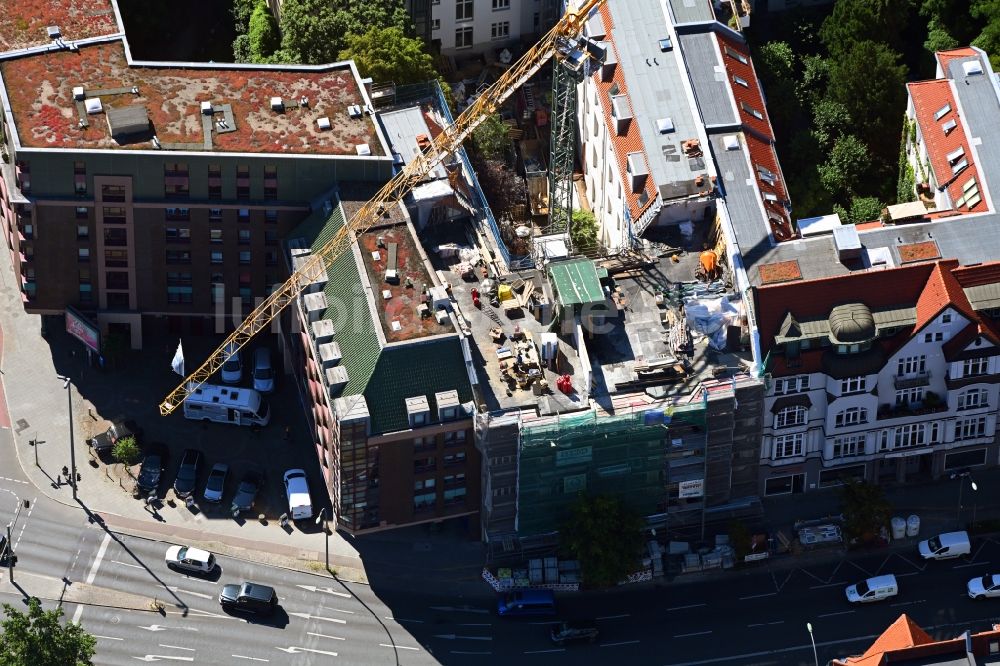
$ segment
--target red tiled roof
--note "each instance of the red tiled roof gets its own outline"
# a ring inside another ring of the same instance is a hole
[[[955,269],[952,273],[961,286],[965,288],[1000,282],[1000,261],[977,265],[960,267]]]
[[[774,134],[770,124],[765,104],[749,51],[746,45],[728,36],[716,32],[715,36],[719,43],[723,64],[727,72],[730,87],[736,100],[737,112],[742,124],[768,141],[774,141]],[[743,104],[762,114],[760,119],[744,109]],[[748,62],[745,64],[733,56],[727,54],[727,50],[737,53]],[[747,82],[747,87],[734,82],[734,75]]]
[[[882,222],[877,220],[873,221],[859,223],[854,225],[858,231],[868,230],[873,229],[881,228],[884,226]]]
[[[984,320],[971,323],[942,346],[942,349],[947,359],[951,359],[956,354],[962,351],[971,343],[976,339],[981,336],[989,340],[994,344],[1000,344],[1000,338],[989,320]]]
[[[976,50],[970,47],[961,47],[959,48],[936,52],[935,56],[942,69],[945,73],[947,79],[948,68],[952,60],[978,56],[979,54]]]
[[[639,204],[639,194],[632,192],[629,186],[630,179],[627,166],[628,153],[641,152],[649,172],[648,160],[640,134],[637,118],[633,117],[625,134],[620,136],[616,131],[616,122],[611,112],[609,90],[617,83],[620,95],[625,95],[631,112],[632,108],[624,75],[614,40],[614,25],[609,7],[605,4],[599,10],[611,48],[615,51],[616,61],[620,63],[615,66],[612,79],[607,82],[602,81],[599,70],[592,76],[599,92],[599,97],[615,155],[617,160],[626,200],[631,218],[636,221],[647,207],[655,200],[656,192],[652,176],[647,176],[645,186],[648,199],[644,206]]]
[[[780,165],[773,144],[763,140],[754,134],[749,132],[744,135],[753,166],[753,170],[756,174],[758,185],[762,192],[770,192],[776,195],[780,201],[788,201],[788,196],[784,181],[781,175]],[[756,169],[757,165],[763,166],[779,177],[773,185],[762,179]]]
[[[963,197],[963,185],[974,177],[978,180],[978,172],[964,127],[964,120],[959,114],[950,79],[938,79],[907,84],[907,89],[914,106],[916,118],[932,169],[939,187],[951,181],[947,189],[953,203]],[[955,178],[947,155],[959,149],[965,152],[961,158],[968,161],[969,166]],[[961,212],[982,211],[987,207],[984,201],[980,201],[973,209],[963,206],[957,210]],[[953,119],[957,121],[957,126],[946,135],[942,129],[943,125]],[[935,114],[948,104],[951,110],[935,121]]]
[[[965,294],[961,286],[951,272],[958,264],[958,260],[948,260],[935,263],[933,269],[924,286],[916,303],[916,311],[917,319],[914,330],[918,331],[950,305],[971,321],[978,321],[978,317]]]
[[[855,666],[876,666],[882,663],[884,653],[922,645],[935,643],[934,639],[904,613],[879,636],[873,644],[859,657],[850,657],[842,661],[837,661],[833,663]]]

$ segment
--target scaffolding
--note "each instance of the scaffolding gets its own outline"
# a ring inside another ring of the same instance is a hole
[[[574,188],[573,177],[576,154],[576,130],[577,88],[583,77],[583,71],[578,68],[574,69],[566,62],[559,60],[553,60],[552,126],[550,149],[549,192],[549,225],[544,234],[559,234],[568,232],[573,209]]]
[[[706,444],[706,405],[700,402],[672,405],[648,405],[624,415],[605,415],[593,410],[522,424],[518,454],[518,495],[517,532],[522,537],[554,533],[568,517],[579,494],[609,494],[618,497],[629,507],[644,517],[665,514],[668,509],[668,484],[671,462],[681,456],[692,458],[700,451],[703,457]]]

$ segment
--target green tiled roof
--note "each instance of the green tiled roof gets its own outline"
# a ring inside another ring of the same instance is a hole
[[[343,364],[348,374],[348,381],[339,396],[364,395],[368,406],[373,434],[405,429],[409,426],[404,402],[407,397],[426,395],[433,413],[436,407],[433,403],[434,393],[457,389],[461,403],[472,400],[472,391],[465,368],[460,341],[456,336],[423,340],[382,349],[364,294],[360,290],[361,279],[352,253],[345,252],[335,260],[329,269],[325,290],[328,306],[322,317],[333,320],[337,327],[334,338],[340,346]],[[331,239],[346,222],[342,207],[338,204],[329,214],[317,210],[305,220],[288,236],[305,238],[315,253]]]

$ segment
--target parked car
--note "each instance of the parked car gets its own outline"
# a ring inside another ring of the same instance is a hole
[[[312,509],[309,489],[305,472],[301,469],[292,469],[285,472],[284,480],[290,515],[293,520],[304,520],[312,517]]]
[[[185,498],[189,496],[194,492],[202,456],[200,451],[193,449],[186,449],[184,453],[174,484],[174,489],[177,496],[181,498]]]
[[[944,533],[918,543],[918,550],[922,558],[926,560],[932,559],[937,560],[948,559],[971,554],[971,544],[967,531]]]
[[[898,586],[895,576],[890,574],[870,578],[853,585],[848,586],[845,590],[847,600],[852,603],[868,603],[878,601],[898,595]]]
[[[243,475],[233,500],[233,509],[240,511],[250,511],[253,507],[257,495],[260,491],[263,485],[263,474],[255,470],[249,470]]]
[[[88,440],[88,445],[92,448],[94,452],[99,454],[111,450],[120,439],[131,436],[135,438],[138,445],[143,431],[137,425],[134,421],[129,420],[115,419],[106,431],[95,436]]]
[[[203,492],[203,497],[205,501],[215,503],[221,502],[225,488],[225,484],[229,470],[229,466],[224,463],[217,463],[212,467]]]
[[[971,579],[967,585],[967,590],[970,598],[977,600],[988,598],[995,598],[1000,597],[1000,575],[992,574],[987,574],[983,576]]]
[[[231,343],[227,348],[226,352],[229,356],[222,366],[221,371],[221,378],[224,383],[231,384],[237,384],[241,381],[243,369],[241,355],[241,350]]]
[[[231,584],[224,585],[220,593],[219,602],[224,610],[257,615],[271,615],[279,602],[275,590],[271,587],[251,582],[245,582],[241,585]]]
[[[593,642],[597,639],[599,632],[596,624],[592,621],[574,621],[572,622],[562,622],[552,625],[550,631],[550,637],[553,642],[558,645],[575,642]]]
[[[274,371],[272,366],[270,349],[262,347],[255,350],[254,354],[253,383],[253,389],[263,394],[267,394],[274,391],[275,385]]]
[[[165,562],[169,568],[183,570],[188,572],[204,574],[210,573],[216,568],[216,560],[214,555],[207,551],[186,546],[175,545],[168,548],[165,555]]]
[[[554,592],[550,590],[542,590],[526,589],[528,590],[513,591],[499,594],[497,598],[497,611],[499,616],[529,616],[533,615],[552,616],[556,614],[556,608]]]
[[[147,449],[141,464],[137,480],[137,486],[141,492],[148,493],[157,490],[164,470],[168,461],[168,454],[167,449],[163,444],[154,443]]]

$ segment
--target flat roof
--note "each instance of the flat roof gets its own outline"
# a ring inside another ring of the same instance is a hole
[[[0,65],[3,82],[21,146],[32,148],[107,149],[157,149],[148,139],[119,145],[111,136],[104,114],[87,115],[74,97],[74,88],[83,87],[86,98],[99,97],[105,110],[142,106],[150,116],[151,130],[163,149],[218,152],[267,152],[336,155],[357,155],[356,145],[367,143],[372,155],[385,155],[380,136],[370,116],[351,118],[347,110],[350,105],[366,105],[366,99],[350,62],[318,67],[298,66],[249,67],[236,65],[187,63],[129,63],[122,39],[114,39],[106,42],[79,46],[78,51],[60,50],[9,58]],[[316,120],[327,116],[332,128],[320,131]],[[202,114],[201,102],[211,102],[213,114]],[[275,96],[284,101],[282,110],[271,109]],[[80,127],[82,117],[90,124]]]
[[[0,18],[0,53],[48,44],[52,39],[46,29],[51,26],[58,27],[62,40],[68,42],[106,35],[117,34],[120,30],[111,0],[38,0],[31,2],[24,0],[4,2]]]
[[[739,124],[739,119],[726,77],[726,71],[719,59],[718,43],[713,32],[705,32],[678,34],[678,40],[685,57],[685,62],[690,72],[691,81],[701,115],[706,126],[734,126]]]
[[[394,156],[398,154],[406,165],[413,160],[416,156],[421,154],[421,150],[417,143],[417,137],[423,135],[430,139],[432,132],[424,115],[423,109],[419,106],[413,106],[407,108],[385,112],[380,112],[378,116],[382,123],[387,141]],[[440,164],[434,168],[428,179],[439,179],[448,177],[444,165]]]
[[[797,224],[802,236],[810,236],[831,233],[842,224],[839,214],[834,213],[814,217],[797,219]]]
[[[548,269],[559,303],[564,306],[581,305],[605,302],[605,297],[596,268],[594,261],[586,258],[580,258],[551,264]]]
[[[711,21],[715,20],[714,12],[712,10],[710,0],[669,0],[670,9],[676,23],[678,24]]]

